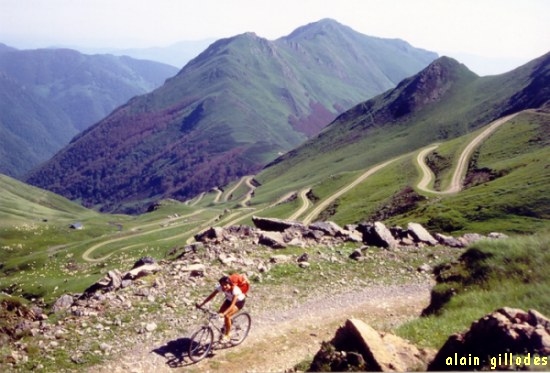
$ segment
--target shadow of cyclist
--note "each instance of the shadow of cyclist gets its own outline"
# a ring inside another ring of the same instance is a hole
[[[171,367],[174,368],[192,364],[193,362],[184,361],[191,342],[189,338],[185,337],[186,338],[178,338],[178,339],[169,341],[164,345],[157,348],[151,351],[167,359],[166,364]]]

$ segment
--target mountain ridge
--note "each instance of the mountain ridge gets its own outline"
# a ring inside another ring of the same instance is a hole
[[[354,70],[369,71],[371,65],[368,59],[351,64],[349,52],[325,34],[325,40],[317,44],[307,41],[291,44],[282,39],[270,41],[250,32],[215,41],[206,50],[190,61],[161,87],[146,95],[135,97],[78,137],[65,149],[27,178],[29,182],[106,211],[122,211],[137,202],[167,197],[185,199],[216,186],[224,185],[237,178],[257,171],[277,155],[291,149],[318,131],[344,109],[380,91],[373,91],[372,87],[389,86],[386,75],[380,75],[381,83],[367,83],[379,69],[373,65],[371,74],[358,80],[359,72]],[[412,49],[395,55],[408,70],[401,70],[401,79],[409,74],[410,68],[417,71],[426,65],[424,60],[437,57],[434,53]],[[345,70],[352,74],[351,83],[346,83],[338,73]],[[396,50],[390,41],[383,54],[391,54]],[[370,37],[344,29],[362,41]],[[357,47],[367,55],[365,44]],[[334,27],[345,28],[336,22],[329,22]]]

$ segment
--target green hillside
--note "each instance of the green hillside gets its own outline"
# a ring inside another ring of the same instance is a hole
[[[58,195],[17,181],[5,175],[0,175],[0,187],[2,194],[0,208],[0,225],[6,227],[21,223],[38,223],[53,220],[65,221],[80,220],[86,217],[93,217],[99,215],[95,212],[87,209]]]
[[[81,291],[85,284],[91,284],[107,269],[130,265],[141,256],[150,255],[161,259],[174,250],[179,251],[193,235],[213,225],[251,224],[252,215],[288,218],[301,208],[304,202],[297,198],[289,198],[291,194],[298,195],[304,187],[312,188],[308,196],[311,205],[295,219],[304,220],[319,205],[343,188],[355,182],[371,166],[357,171],[326,170],[326,175],[285,184],[278,179],[268,181],[257,187],[249,186],[243,181],[224,186],[220,191],[213,190],[185,203],[169,200],[158,205],[148,213],[136,216],[101,214],[43,190],[25,185],[8,177],[0,178],[4,192],[0,198],[2,263],[0,289],[16,285],[18,290],[39,296],[55,297],[49,290],[61,285],[66,277],[59,269],[70,266],[78,269],[78,280],[62,290]],[[550,112],[545,111],[526,111],[505,123],[478,147],[471,160],[465,189],[457,194],[440,195],[415,189],[421,175],[416,162],[418,150],[396,158],[336,199],[311,218],[333,220],[341,225],[371,220],[382,220],[389,224],[405,225],[412,221],[422,223],[432,231],[450,234],[502,232],[510,235],[542,232],[550,229],[549,208],[550,173],[548,169]],[[452,169],[455,156],[481,131],[476,132],[440,144],[435,153],[441,159],[452,159],[448,163]],[[35,282],[38,275],[48,275],[49,285],[37,288]],[[76,230],[69,227],[74,222],[82,223],[84,229]],[[252,199],[242,204],[251,188],[255,188]]]
[[[8,178],[2,178],[4,193],[0,200],[3,221],[2,246],[6,249],[1,271],[11,276],[38,258],[56,258],[51,267],[67,265],[68,259],[86,274],[99,274],[95,262],[113,266],[125,263],[129,265],[141,255],[152,255],[159,258],[181,247],[199,231],[213,225],[251,224],[252,215],[288,218],[305,221],[332,220],[342,225],[379,219],[389,224],[406,224],[411,221],[422,223],[432,231],[454,234],[469,232],[487,233],[497,231],[509,234],[528,234],[547,230],[549,226],[549,171],[550,111],[548,105],[535,109],[526,109],[501,124],[488,138],[484,138],[466,160],[469,165],[460,192],[444,193],[464,151],[473,140],[479,137],[493,120],[510,109],[510,97],[525,96],[533,83],[546,78],[546,59],[540,59],[499,77],[479,78],[452,59],[442,58],[395,88],[342,114],[319,135],[279,159],[260,173],[211,189],[184,203],[169,199],[157,205],[155,197],[147,199],[150,212],[136,216],[100,214],[40,189],[29,187]],[[419,166],[418,153],[435,142],[437,146],[425,157],[435,176],[428,192],[417,187],[422,174]],[[68,227],[74,220],[83,223],[86,229],[74,231]],[[7,277],[2,283],[26,283],[24,279]],[[20,228],[30,226],[33,233],[21,238]],[[13,250],[14,245],[21,245],[27,250]],[[535,75],[533,71],[543,72],[542,76]],[[83,281],[89,283],[94,280],[89,277]]]
[[[405,187],[414,187],[416,177],[411,156],[403,157],[430,144],[451,141],[456,155],[470,133],[508,112],[516,102],[514,98],[534,85],[528,83],[548,80],[548,55],[511,72],[497,77],[479,78],[455,61],[442,57],[421,73],[400,83],[397,88],[361,104],[340,116],[316,137],[276,160],[255,178],[263,185],[257,190],[258,200],[264,194],[269,196],[280,191],[313,187],[313,193],[322,198],[325,185],[330,185],[390,159],[401,158],[374,178],[380,178],[379,186],[373,186],[362,194],[363,204],[355,197],[343,197],[338,207],[322,217],[331,217],[341,223],[350,223],[374,217],[383,206],[395,200]],[[548,193],[541,190],[548,181],[545,163],[532,163],[532,159],[545,159],[547,139],[547,116],[542,112],[520,115],[509,126],[520,132],[522,137],[510,130],[498,132],[496,146],[511,146],[509,163],[506,167],[501,164],[471,165],[480,168],[500,168],[492,173],[509,176],[494,179],[495,190],[511,188],[506,195],[514,201],[497,198],[486,202],[492,206],[499,201],[503,210],[501,218],[508,213],[521,216],[526,225],[529,216],[539,219],[547,219]],[[450,229],[473,228],[477,219],[490,220],[489,215],[480,217],[466,211],[473,206],[464,204],[465,196],[478,190],[472,187],[454,197],[457,204],[465,207],[462,213],[449,212],[463,222]],[[526,206],[523,213],[519,207],[525,203],[524,197],[511,191],[520,186],[530,172],[539,185],[533,190],[525,189],[525,193],[531,195],[532,204]],[[443,204],[438,196],[436,205],[429,208],[422,204],[415,218],[426,222],[441,212]],[[438,169],[439,177],[443,179],[454,159],[452,154],[446,154],[447,167]],[[534,96],[538,102],[550,99],[544,91]],[[504,224],[504,229],[510,229],[511,219],[510,224]],[[535,128],[525,133],[524,128]],[[345,201],[352,202],[351,208]],[[510,209],[504,206],[511,203]]]

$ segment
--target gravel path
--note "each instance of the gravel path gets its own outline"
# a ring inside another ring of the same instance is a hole
[[[136,346],[119,359],[99,368],[94,366],[93,371],[110,373],[125,372],[143,373],[156,372],[181,372],[185,371],[206,372],[279,372],[290,369],[300,362],[312,358],[319,348],[321,342],[332,338],[337,328],[348,318],[360,318],[380,330],[388,329],[417,316],[428,303],[432,284],[427,279],[420,282],[401,285],[379,285],[366,287],[360,290],[313,299],[278,312],[267,312],[253,316],[253,324],[249,337],[242,345],[229,349],[216,351],[214,355],[196,364],[191,364],[186,357],[182,362],[178,358],[188,342],[182,337],[165,340],[154,340],[147,345]]]

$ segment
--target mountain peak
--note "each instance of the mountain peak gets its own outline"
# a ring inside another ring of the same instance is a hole
[[[398,96],[390,106],[391,111],[395,117],[399,117],[420,109],[429,104],[440,101],[452,87],[463,81],[470,81],[478,77],[475,73],[471,72],[466,66],[449,57],[443,56],[435,60],[423,70],[414,76],[401,82],[391,94]]]
[[[316,22],[310,23],[306,25],[300,27],[293,31],[292,33],[285,37],[285,39],[310,38],[317,35],[324,34],[328,32],[334,32],[338,30],[351,29],[348,27],[343,25],[332,19],[328,18],[324,18]]]

